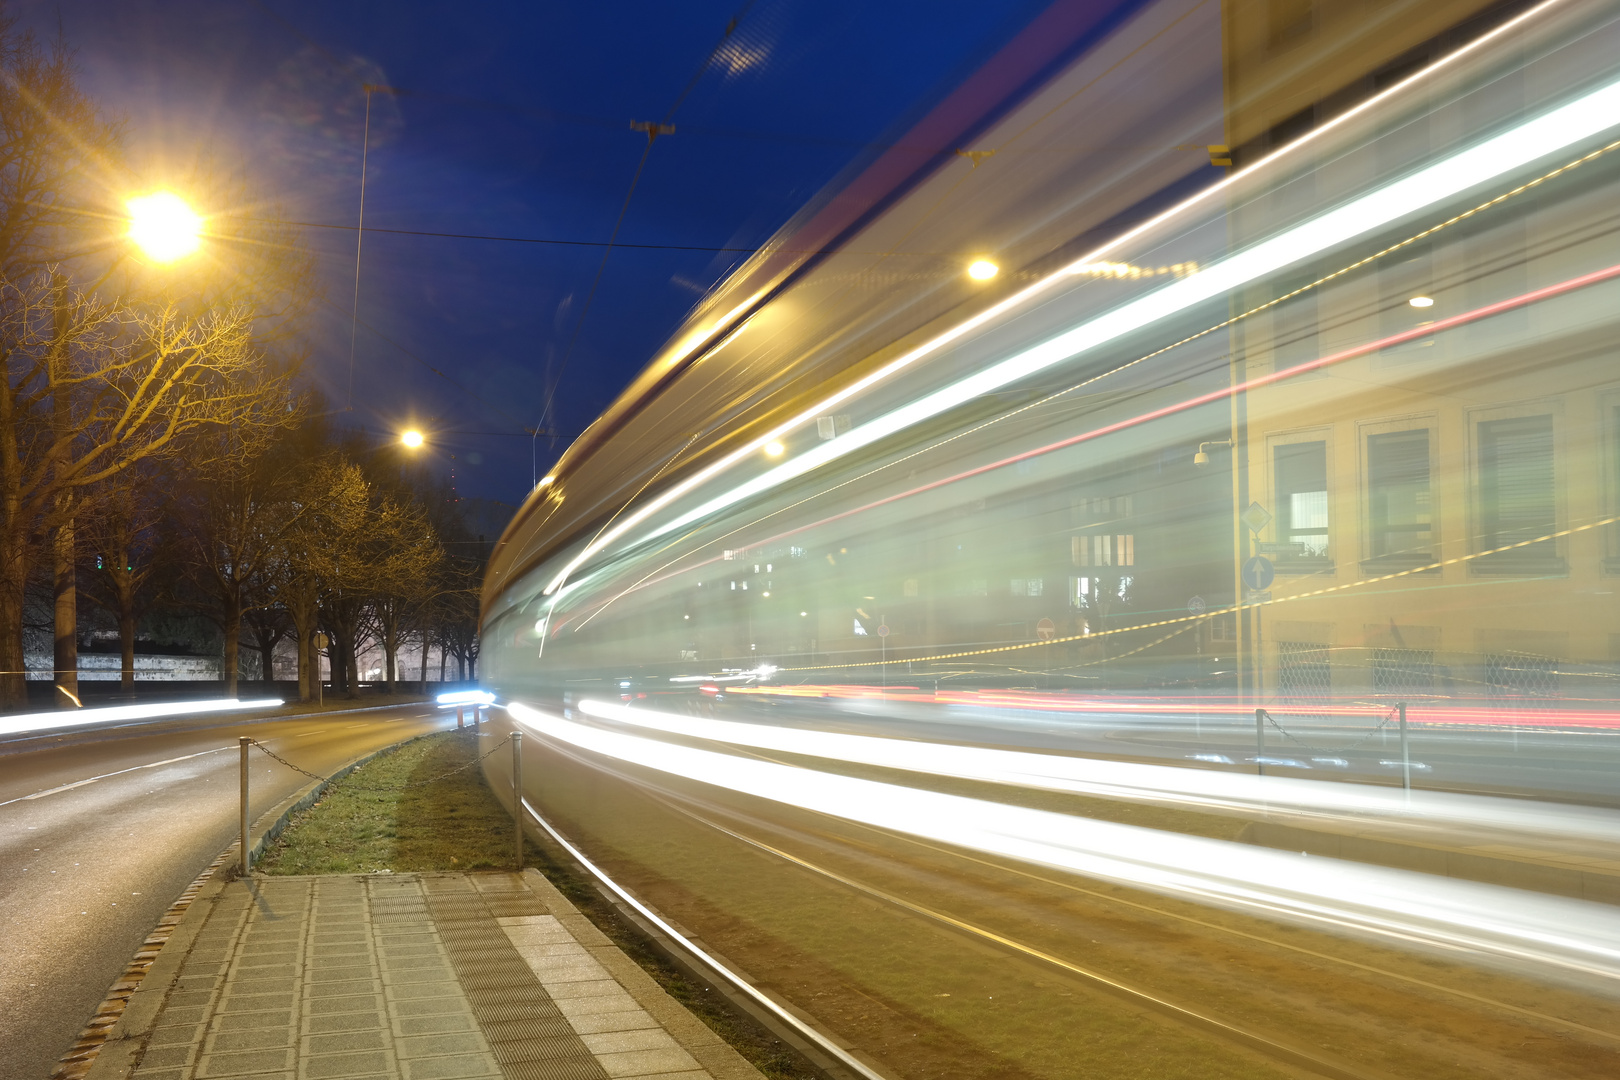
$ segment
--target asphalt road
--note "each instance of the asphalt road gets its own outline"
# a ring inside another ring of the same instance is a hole
[[[236,837],[240,735],[249,735],[300,766],[323,776],[379,748],[447,725],[446,713],[421,705],[258,722],[209,717],[0,742],[0,934],[4,934],[6,961],[0,968],[0,1073],[21,1080],[43,1080],[96,1009],[144,939],[175,899]],[[252,764],[252,812],[255,818],[310,781],[256,752]]]

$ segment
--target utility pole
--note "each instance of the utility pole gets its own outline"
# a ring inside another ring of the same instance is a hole
[[[69,373],[69,339],[71,315],[66,302],[67,282],[59,275],[52,276],[53,331],[54,335],[48,368],[52,401],[53,481],[58,487],[54,502],[55,523],[52,532],[54,571],[54,707],[75,709],[81,706],[77,677],[77,647],[76,548],[72,507],[72,493],[65,483],[72,455],[72,422]]]

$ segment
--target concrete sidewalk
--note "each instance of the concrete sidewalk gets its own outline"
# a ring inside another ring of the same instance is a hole
[[[628,1077],[692,1080],[760,1080],[761,1074],[674,1000],[569,904],[542,876],[532,870],[523,873],[268,877],[205,886],[154,963],[89,1072],[89,1080],[184,1080],[223,1077],[299,1080],[326,1078],[569,1080]]]

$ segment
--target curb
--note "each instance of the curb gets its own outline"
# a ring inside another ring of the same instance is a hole
[[[49,1076],[49,1080],[83,1080],[94,1070],[104,1046],[127,1037],[124,1021],[131,998],[159,964],[164,947],[172,939],[195,900],[212,879],[229,880],[225,873],[240,863],[240,841],[233,842],[217,856],[166,911],[92,1017]],[[266,848],[284,832],[293,815],[314,804],[335,784],[365,764],[437,732],[427,732],[380,749],[355,760],[323,780],[315,782],[258,817],[249,836],[269,817],[276,815],[251,849],[250,862],[256,862]],[[342,712],[360,712],[397,706],[379,706]],[[124,1074],[101,1069],[98,1074],[116,1076]],[[179,973],[177,963],[163,966]]]
[[[227,848],[190,884],[167,910],[154,929],[146,938],[121,977],[115,982],[97,1011],[50,1075],[50,1080],[82,1080],[94,1066],[103,1047],[117,1035],[121,1035],[122,1022],[131,999],[158,962],[162,951],[175,934],[193,903],[218,870],[224,865],[231,852]]]

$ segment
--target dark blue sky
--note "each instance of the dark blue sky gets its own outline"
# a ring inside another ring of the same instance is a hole
[[[614,4],[345,2],[280,0],[24,0],[11,10],[50,36],[59,24],[77,55],[84,84],[128,130],[132,165],[150,182],[202,159],[244,174],[292,220],[353,226],[358,208],[364,82],[387,84],[404,92],[374,96],[365,216],[368,227],[600,242],[609,236],[646,142],[628,123],[663,118],[717,44],[741,0]],[[677,131],[654,145],[618,239],[624,243],[748,248],[758,245],[874,142],[892,136],[1027,23],[1043,3],[891,2],[757,0],[674,114]],[[601,248],[366,234],[351,423],[381,433],[415,421],[433,432],[435,452],[466,495],[520,502],[531,480],[530,440],[519,433],[535,423],[601,261]],[[644,364],[698,299],[745,256],[739,253],[624,248],[613,253],[557,393],[553,421],[563,432],[578,432]],[[348,399],[354,233],[311,228],[326,301],[310,328],[311,373],[339,406]],[[567,444],[540,440],[541,467]]]

